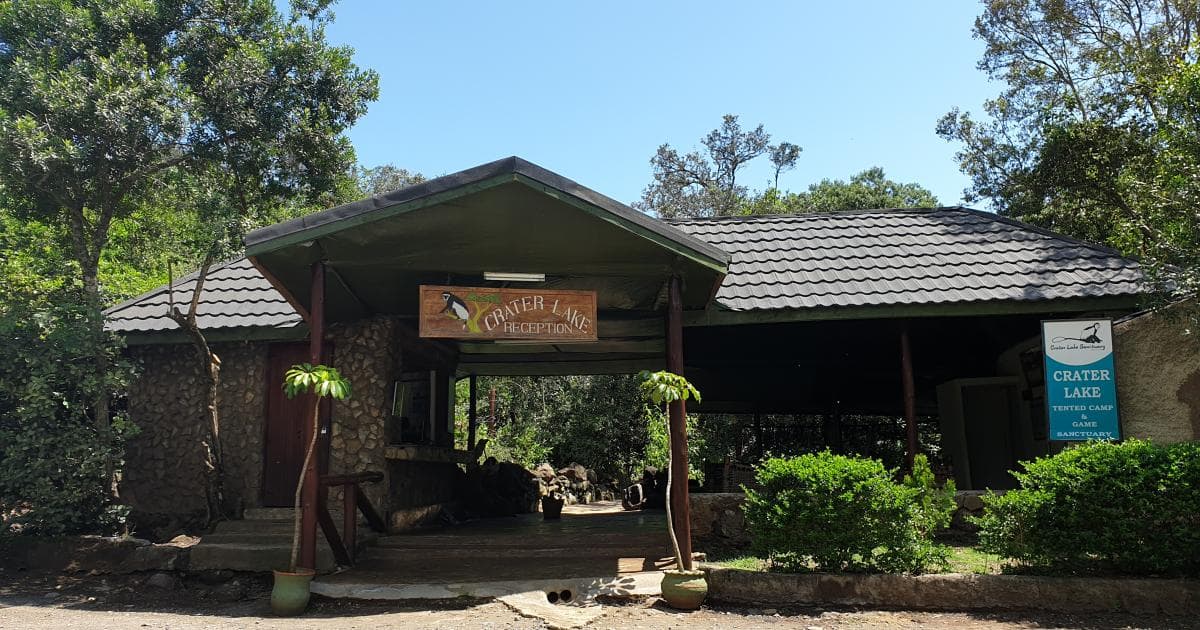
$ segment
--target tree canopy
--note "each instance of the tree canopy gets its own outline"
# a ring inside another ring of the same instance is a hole
[[[988,200],[998,212],[1143,257],[1159,275],[1165,289],[1190,286],[1197,264],[1197,155],[1193,141],[1200,117],[1195,78],[1200,49],[1194,41],[1200,30],[1200,5],[1191,0],[989,0],[975,25],[975,35],[987,45],[978,67],[1006,87],[986,104],[982,120],[954,109],[938,123],[938,134],[960,144],[959,163],[972,182],[967,198]]]
[[[86,291],[99,303],[98,270],[116,220],[132,216],[146,199],[169,190],[196,211],[213,215],[205,223],[235,233],[241,226],[224,214],[230,207],[245,211],[299,196],[315,197],[335,191],[353,163],[353,152],[342,132],[355,122],[377,94],[377,76],[352,64],[349,49],[327,45],[323,31],[330,18],[327,1],[296,2],[289,16],[279,13],[270,0],[245,0],[217,3],[181,1],[174,2],[31,0],[0,5],[0,178],[18,213],[63,226]]]
[[[849,181],[825,179],[809,186],[806,192],[795,193],[778,189],[780,175],[794,168],[802,153],[802,147],[786,141],[773,144],[761,124],[749,131],[743,130],[737,115],[725,115],[721,125],[701,139],[706,151],[681,154],[668,144],[661,145],[651,161],[653,180],[633,207],[665,218],[682,217],[706,217],[839,211],[882,208],[932,207],[938,204],[936,197],[917,183],[902,183],[889,180],[881,168],[873,167],[852,176]],[[747,164],[765,155],[771,163],[773,178],[770,187],[756,191],[738,181],[738,174]]]
[[[936,207],[939,202],[933,193],[916,183],[901,183],[888,179],[882,168],[872,167],[851,177],[849,181],[824,179],[808,187],[807,191],[799,193],[782,192],[775,188],[767,189],[747,200],[743,205],[742,214],[756,215],[763,214],[828,212],[879,209]]]
[[[748,187],[738,183],[738,174],[748,163],[765,154],[775,167],[776,181],[780,173],[794,167],[802,149],[798,146],[787,142],[771,145],[770,137],[761,124],[751,130],[743,131],[737,115],[728,114],[723,117],[721,126],[708,133],[702,140],[704,154],[696,150],[682,155],[668,144],[661,145],[651,160],[653,182],[643,191],[641,200],[633,204],[635,208],[664,218],[685,217],[728,216],[738,214],[748,194]]]

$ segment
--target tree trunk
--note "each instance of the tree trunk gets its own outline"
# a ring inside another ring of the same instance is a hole
[[[211,348],[196,321],[199,300],[208,271],[213,262],[214,256],[211,250],[203,262],[197,276],[186,315],[173,304],[173,281],[168,285],[169,303],[168,315],[186,333],[196,350],[205,384],[205,409],[208,420],[208,437],[200,443],[204,449],[205,477],[206,485],[207,527],[222,519],[228,511],[225,504],[224,489],[225,474],[220,439],[219,391],[221,362],[219,357]]]
[[[84,293],[88,306],[93,348],[93,356],[96,372],[101,378],[101,383],[92,402],[95,426],[105,453],[104,459],[105,473],[111,496],[116,497],[118,493],[114,459],[112,455],[113,437],[111,427],[110,395],[106,384],[109,365],[105,340],[103,308],[98,277],[98,265],[90,264],[81,265]]]

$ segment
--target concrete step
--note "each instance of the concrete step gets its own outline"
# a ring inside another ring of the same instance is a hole
[[[468,562],[480,559],[495,560],[588,559],[651,558],[670,557],[673,552],[669,547],[661,545],[628,545],[618,548],[614,547],[600,548],[584,546],[546,546],[539,548],[503,548],[499,547],[479,548],[435,548],[403,549],[375,546],[366,550],[361,557],[376,562],[393,564],[397,566],[410,566],[415,563],[436,562]]]
[[[537,549],[547,547],[567,547],[621,548],[632,546],[669,546],[669,539],[665,529],[661,532],[596,534],[590,533],[578,536],[539,536],[526,534],[516,535],[491,533],[477,536],[465,536],[453,532],[446,534],[405,534],[381,536],[376,544],[381,547],[415,549],[437,549],[450,547],[487,549],[496,548],[516,548]]]
[[[318,577],[311,585],[312,592],[326,597],[365,600],[452,600],[460,598],[497,598],[519,593],[535,593],[544,598],[547,591],[571,590],[579,601],[588,602],[602,595],[615,598],[640,597],[659,595],[663,572],[652,570],[617,574],[605,567],[581,567],[575,566],[555,577],[513,577],[506,575],[490,581],[487,571],[474,571],[450,582],[422,576],[414,580],[392,573],[382,574],[356,570],[334,575]],[[578,627],[577,624],[563,624],[556,627]],[[587,570],[598,571],[593,574]]]
[[[252,521],[257,520],[289,520],[293,518],[294,512],[293,508],[285,507],[272,507],[270,508],[249,508],[244,511],[243,519]]]
[[[267,571],[286,568],[289,564],[293,531],[293,521],[286,519],[267,519],[263,520],[240,520],[220,522],[213,533],[203,536],[198,544],[191,549],[189,567],[193,570],[218,570]],[[327,572],[336,568],[336,562],[322,532],[318,528],[317,537],[317,568],[319,572]],[[357,545],[359,554],[380,536],[361,523],[357,533]]]
[[[291,550],[290,540],[285,544],[274,544],[219,542],[208,542],[203,538],[200,543],[191,548],[188,569],[194,571],[225,570],[261,572],[276,570],[284,570],[289,566]],[[317,551],[317,572],[324,573],[337,569],[337,565],[331,550],[326,545],[319,545]]]

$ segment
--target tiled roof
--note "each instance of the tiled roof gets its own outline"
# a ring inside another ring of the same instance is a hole
[[[1037,301],[1074,298],[1133,296],[1141,292],[1141,269],[1136,263],[1108,249],[1080,242],[985,212],[961,208],[941,208],[921,210],[893,210],[670,221],[674,226],[732,255],[729,271],[716,296],[717,307],[740,311],[990,302]],[[202,328],[289,328],[301,324],[301,317],[244,257],[214,269],[205,285],[198,320]],[[110,329],[121,333],[177,330],[176,324],[164,315],[168,304],[165,287],[106,310]],[[176,282],[175,301],[187,304],[195,275]]]
[[[197,315],[197,322],[201,329],[208,330],[237,328],[292,328],[303,322],[295,310],[244,257],[212,267],[205,282]],[[179,326],[166,315],[169,305],[167,286],[155,290],[105,310],[108,329],[121,333],[142,332],[177,331]],[[176,281],[173,292],[175,304],[185,312],[193,291],[197,274],[193,273]]]
[[[961,208],[939,208],[682,220],[671,221],[675,226],[732,254],[729,272],[715,297],[720,306],[737,311],[930,304],[1000,301],[1034,301],[1070,298],[1126,296],[1140,294],[1142,274],[1138,264],[1109,249],[1084,243],[985,212]]]

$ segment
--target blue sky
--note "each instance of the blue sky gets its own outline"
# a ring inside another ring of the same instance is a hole
[[[762,123],[775,141],[788,140],[805,148],[796,169],[781,178],[780,187],[798,191],[823,178],[843,179],[876,164],[894,180],[918,182],[932,190],[944,205],[957,204],[967,183],[953,159],[955,147],[934,135],[936,119],[954,106],[978,112],[982,102],[1000,90],[975,68],[983,46],[970,32],[981,5],[967,0],[738,2],[624,1],[398,2],[342,0],[328,34],[333,43],[353,45],[357,63],[381,73],[381,96],[350,134],[363,165],[390,163],[434,177],[509,155],[521,156],[626,203],[637,199],[650,178],[649,159],[663,141],[683,150],[699,148],[699,141],[727,113],[739,114],[744,127]],[[741,179],[756,189],[768,183],[770,166],[763,157]]]

